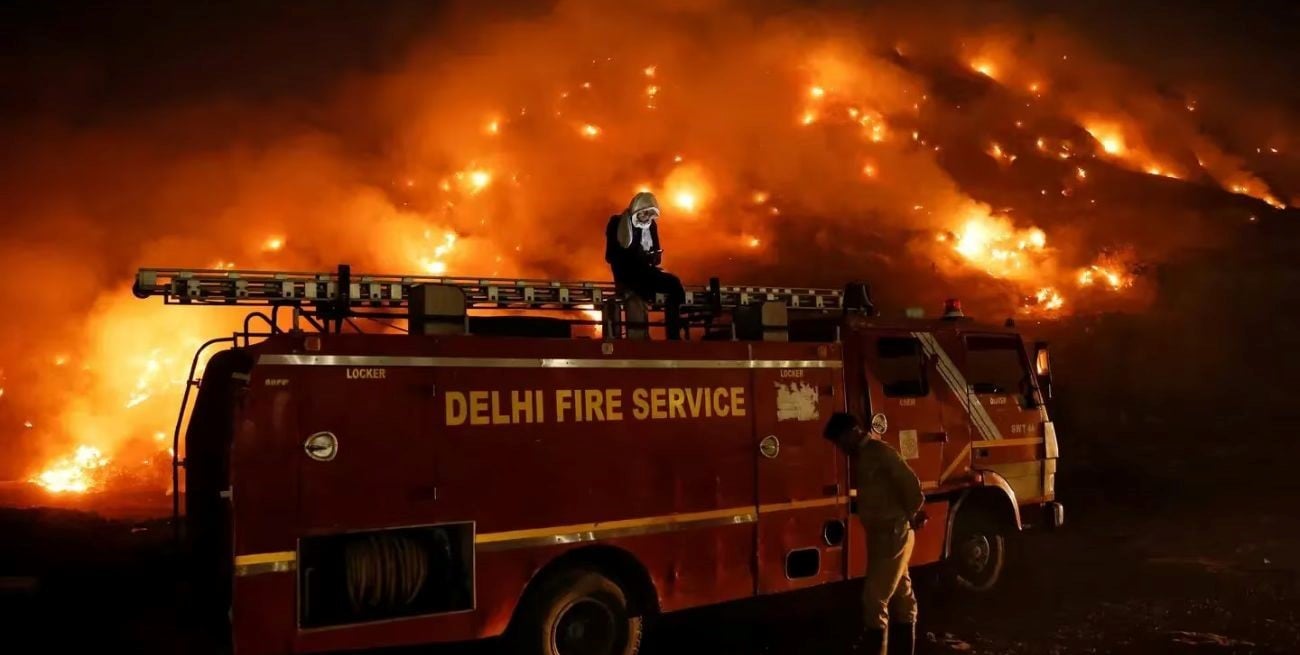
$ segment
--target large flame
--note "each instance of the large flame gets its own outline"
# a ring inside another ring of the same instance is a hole
[[[108,458],[97,448],[90,446],[79,446],[71,456],[58,459],[34,477],[33,482],[54,493],[62,493],[66,492],[81,493],[91,490],[100,484],[99,474],[108,464]]]

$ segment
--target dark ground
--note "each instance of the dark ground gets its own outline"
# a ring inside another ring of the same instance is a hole
[[[1067,508],[1067,526],[1062,532],[1025,534],[1013,550],[1014,563],[1000,589],[980,597],[943,592],[925,571],[917,573],[923,585],[920,653],[1300,653],[1300,527],[1293,507],[1299,496],[1290,482],[1245,475],[1233,482],[1209,461],[1199,475],[1136,478],[1137,465],[1163,466],[1147,448],[1132,449],[1134,466],[1099,471],[1087,465],[1067,467],[1059,483]],[[117,522],[62,510],[10,510],[0,511],[0,564],[8,589],[0,590],[0,615],[20,647],[5,652],[71,652],[112,647],[130,653],[168,653],[189,651],[177,622],[168,532],[162,523]],[[852,583],[827,589],[688,612],[657,620],[646,642],[644,653],[790,654],[847,652],[857,624],[858,586]],[[495,644],[402,650],[402,655],[492,653]]]

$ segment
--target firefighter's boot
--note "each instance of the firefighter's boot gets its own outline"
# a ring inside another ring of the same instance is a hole
[[[888,630],[888,644],[887,655],[914,655],[915,624],[909,623],[890,623]]]
[[[854,644],[852,650],[855,655],[884,655],[885,635],[885,631],[881,629],[876,629],[868,628],[863,630]]]

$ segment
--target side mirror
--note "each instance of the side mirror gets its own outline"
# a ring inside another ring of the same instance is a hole
[[[1045,400],[1052,398],[1052,373],[1049,350],[1047,342],[1041,341],[1034,343],[1034,366],[1039,388]]]

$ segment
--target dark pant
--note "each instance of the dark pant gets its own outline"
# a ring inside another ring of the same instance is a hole
[[[645,267],[626,270],[614,271],[617,286],[635,293],[648,303],[654,303],[657,294],[665,294],[664,314],[666,330],[668,339],[680,339],[681,326],[681,307],[685,300],[685,293],[683,285],[678,277],[657,267]]]

